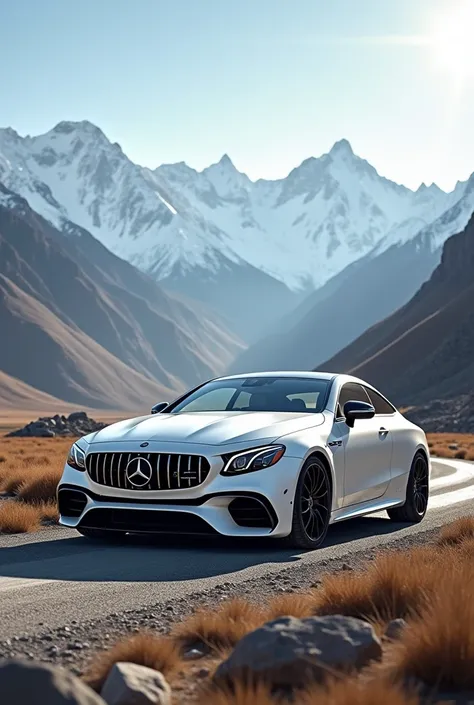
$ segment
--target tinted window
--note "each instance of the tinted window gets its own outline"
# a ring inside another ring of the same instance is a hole
[[[343,411],[345,403],[349,401],[361,401],[367,403],[371,403],[371,402],[364,388],[360,385],[356,383],[347,383],[342,388],[340,392],[338,405],[336,415],[339,419],[344,416]]]
[[[170,406],[166,413],[210,411],[259,411],[301,413],[316,413],[323,410],[326,401],[329,381],[316,378],[278,377],[243,377],[232,379],[211,381],[188,395],[186,398]]]
[[[395,411],[394,407],[387,401],[378,393],[371,389],[366,388],[367,394],[368,394],[372,404],[374,406],[376,414],[393,414]]]

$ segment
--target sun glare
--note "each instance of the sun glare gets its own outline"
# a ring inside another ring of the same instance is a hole
[[[433,49],[435,60],[439,66],[463,77],[474,76],[474,0],[461,0],[457,2],[450,0],[445,13],[438,17],[432,32],[430,43]]]

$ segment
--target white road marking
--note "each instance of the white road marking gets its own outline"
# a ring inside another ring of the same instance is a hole
[[[474,482],[474,464],[453,460],[437,460],[432,460],[433,464],[449,467],[453,467],[457,470],[454,473],[436,478],[431,480],[431,489],[436,490],[444,488],[450,488],[462,484],[471,480]]]
[[[16,578],[10,577],[6,577],[2,576],[0,579],[0,592],[5,592],[11,590],[17,590],[20,588],[30,588],[36,586],[40,586],[44,585],[48,583],[55,583],[60,582],[56,580],[46,579]]]

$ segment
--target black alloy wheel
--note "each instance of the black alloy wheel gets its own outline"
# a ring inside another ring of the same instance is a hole
[[[295,494],[292,531],[289,537],[290,544],[299,548],[312,549],[319,547],[323,542],[327,533],[331,512],[332,494],[329,473],[324,463],[319,458],[315,457],[307,460],[301,472]]]
[[[412,462],[407,485],[407,490],[405,503],[401,506],[387,510],[388,515],[393,521],[407,523],[419,523],[424,517],[428,508],[429,494],[429,465],[426,457],[422,452],[417,452]]]

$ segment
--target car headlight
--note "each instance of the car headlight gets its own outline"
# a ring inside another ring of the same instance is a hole
[[[74,443],[69,452],[67,459],[67,464],[71,467],[79,471],[85,471],[86,467],[85,462],[86,455],[84,451],[75,443]]]
[[[273,445],[257,448],[242,452],[223,455],[224,467],[220,473],[224,475],[237,475],[260,470],[271,466],[277,463],[281,458],[286,450],[284,445]]]

